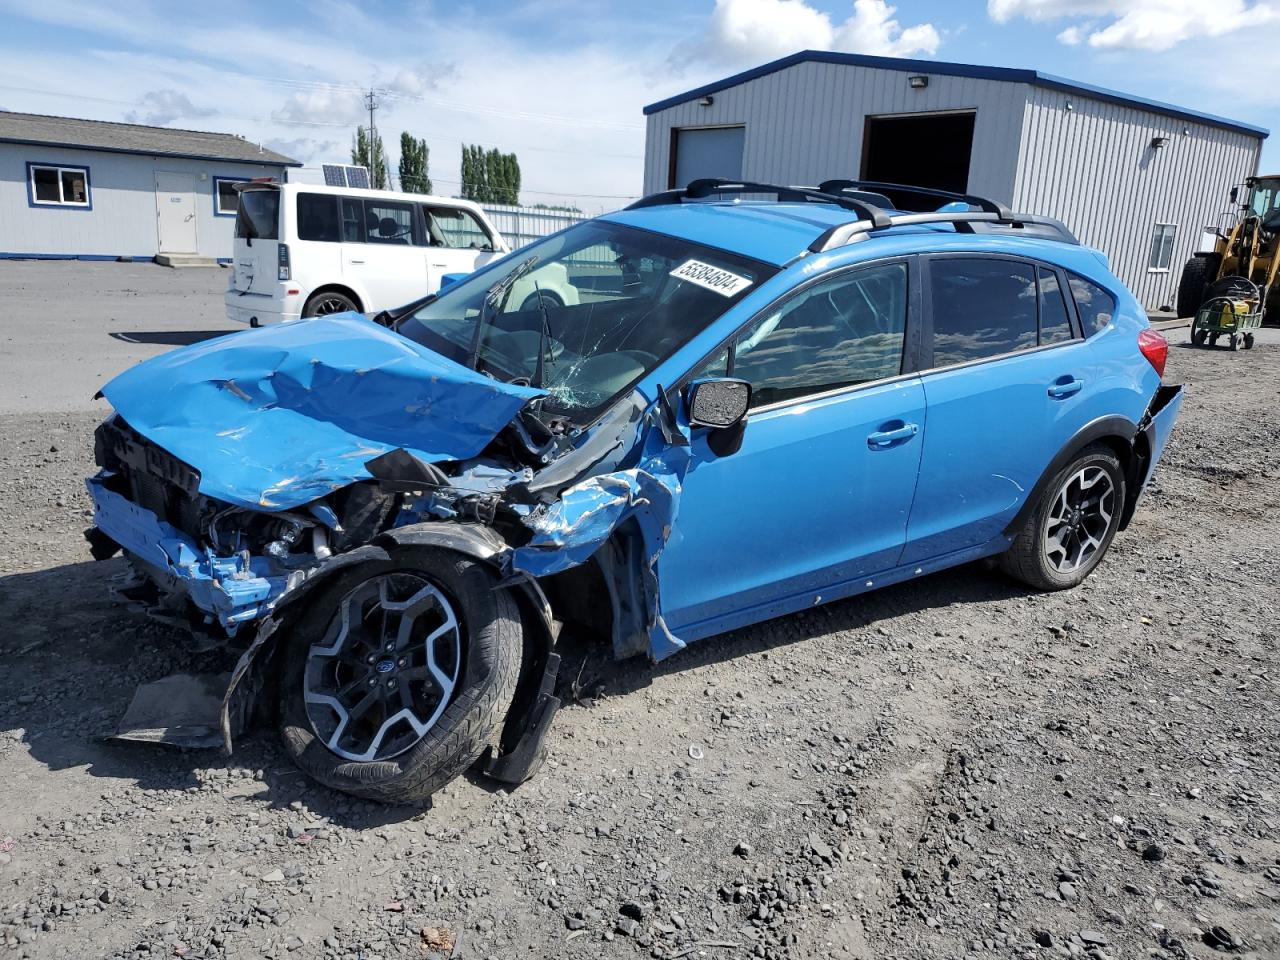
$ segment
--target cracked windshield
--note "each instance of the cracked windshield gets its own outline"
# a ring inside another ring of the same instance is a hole
[[[707,247],[598,220],[581,225],[516,252],[496,266],[450,288],[397,325],[398,332],[465,365],[498,379],[542,386],[549,393],[541,409],[583,425],[591,421],[605,406],[774,272],[773,268]]]

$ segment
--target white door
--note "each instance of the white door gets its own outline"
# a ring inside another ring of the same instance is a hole
[[[360,199],[342,197],[343,276],[351,278],[353,286],[363,287],[368,302],[362,304],[367,313],[402,305],[425,296],[431,292],[427,262],[427,251],[411,203],[377,198]]]
[[[160,253],[185,254],[196,254],[198,250],[195,198],[195,177],[190,174],[157,171],[155,177],[159,248]]]
[[[430,292],[434,293],[439,289],[443,275],[459,273],[470,273],[494,259],[505,254],[495,251],[493,239],[471,213],[463,209],[443,206],[423,205],[423,213],[429,247],[428,263]]]

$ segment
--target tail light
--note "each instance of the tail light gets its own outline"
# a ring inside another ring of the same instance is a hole
[[[287,281],[291,279],[289,250],[287,244],[283,243],[278,243],[278,280],[283,281]]]
[[[1138,336],[1138,345],[1141,352],[1157,373],[1162,379],[1168,356],[1168,340],[1160,333],[1150,329],[1143,329]]]

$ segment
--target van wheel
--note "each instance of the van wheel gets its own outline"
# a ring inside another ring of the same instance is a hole
[[[551,291],[539,290],[527,297],[521,304],[521,312],[531,311],[539,309],[539,299],[548,310],[556,309],[564,306],[563,300],[558,295]]]
[[[356,303],[350,298],[345,295],[331,291],[325,291],[314,295],[306,301],[301,316],[308,317],[324,316],[344,312],[360,312]]]
[[[284,662],[280,677],[281,738],[287,751],[302,770],[324,785],[359,797],[390,803],[421,803],[471,765],[490,742],[510,706],[520,672],[522,632],[518,608],[507,590],[494,590],[497,580],[487,567],[452,551],[430,548],[400,548],[386,561],[361,564],[336,575],[316,596],[284,636]]]
[[[1126,495],[1125,477],[1118,459],[1108,446],[1092,445],[1084,450],[1054,476],[1008,550],[1000,558],[1001,568],[1011,576],[1039,590],[1061,590],[1078,585],[1102,560],[1117,530]]]

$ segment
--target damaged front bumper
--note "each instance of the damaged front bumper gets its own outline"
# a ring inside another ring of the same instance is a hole
[[[281,596],[305,580],[312,568],[283,569],[280,562],[268,557],[252,556],[245,552],[222,557],[146,509],[107,488],[113,472],[105,470],[85,481],[93,503],[95,528],[124,550],[133,562],[142,567],[162,592],[187,597],[211,625],[215,620],[232,637],[242,625],[266,617]]]

